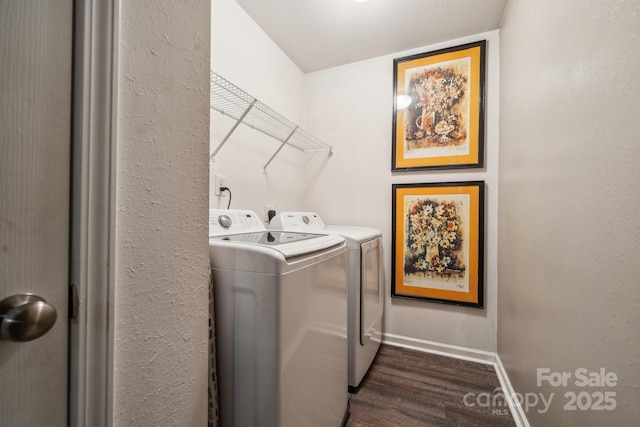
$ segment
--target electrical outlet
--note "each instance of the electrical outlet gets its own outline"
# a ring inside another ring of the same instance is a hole
[[[226,177],[222,175],[216,173],[215,178],[214,187],[214,191],[216,196],[220,196],[222,192],[220,191],[221,187],[225,187],[226,185],[225,181]]]
[[[265,223],[269,223],[269,211],[274,211],[272,212],[277,213],[276,207],[275,205],[265,204],[264,207],[264,219]]]

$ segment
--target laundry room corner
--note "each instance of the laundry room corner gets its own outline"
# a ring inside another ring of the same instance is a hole
[[[211,109],[210,151],[215,154],[210,161],[210,182],[214,183],[216,174],[225,176],[225,185],[229,190],[217,196],[213,184],[210,189],[210,208],[235,208],[252,210],[266,220],[264,213],[266,205],[274,207],[277,211],[299,209],[307,189],[305,178],[309,155],[287,146],[280,149],[281,141],[243,124],[234,129],[235,120]],[[212,0],[211,71],[295,125],[300,126],[305,108],[304,91],[305,75],[233,0]],[[328,158],[328,153],[317,153],[310,156],[322,162]]]
[[[228,190],[215,195],[214,184],[210,190],[210,208],[250,209],[266,220],[265,205],[274,206],[276,214],[283,211],[315,211],[329,224],[359,225],[381,230],[383,235],[383,263],[386,290],[384,332],[396,336],[491,352],[497,350],[497,213],[499,58],[499,32],[494,31],[309,73],[304,74],[233,0],[215,0],[212,4],[212,70],[297,124],[332,147],[330,153],[302,153],[285,146],[265,169],[265,165],[278,149],[279,142],[248,126],[238,126],[221,148],[220,145],[235,122],[212,111],[211,130],[211,151],[218,151],[211,160],[210,179],[214,183],[216,174],[224,175]],[[420,172],[391,172],[391,136],[393,108],[393,58],[487,39],[486,75],[485,164],[484,168]],[[397,183],[425,183],[482,180],[486,185],[484,269],[484,305],[482,309],[391,298],[391,185]]]

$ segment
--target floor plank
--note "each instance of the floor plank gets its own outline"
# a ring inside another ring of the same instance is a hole
[[[350,396],[350,414],[345,427],[415,427],[442,426],[515,426],[501,391],[499,382],[493,366],[383,344],[368,373],[357,391]]]

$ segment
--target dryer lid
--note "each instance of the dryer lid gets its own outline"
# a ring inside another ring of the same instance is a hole
[[[340,235],[346,238],[350,245],[358,245],[362,242],[370,240],[382,236],[381,230],[367,227],[351,225],[326,225],[320,216],[314,212],[282,212],[273,218],[269,224],[269,228],[289,231],[314,232]]]

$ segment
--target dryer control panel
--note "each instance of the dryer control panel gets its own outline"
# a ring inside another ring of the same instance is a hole
[[[248,210],[211,209],[209,216],[209,237],[217,236],[265,230],[265,226],[255,212]]]
[[[269,229],[279,229],[291,231],[304,231],[321,230],[326,226],[318,214],[311,212],[282,212],[272,219],[269,225]]]

